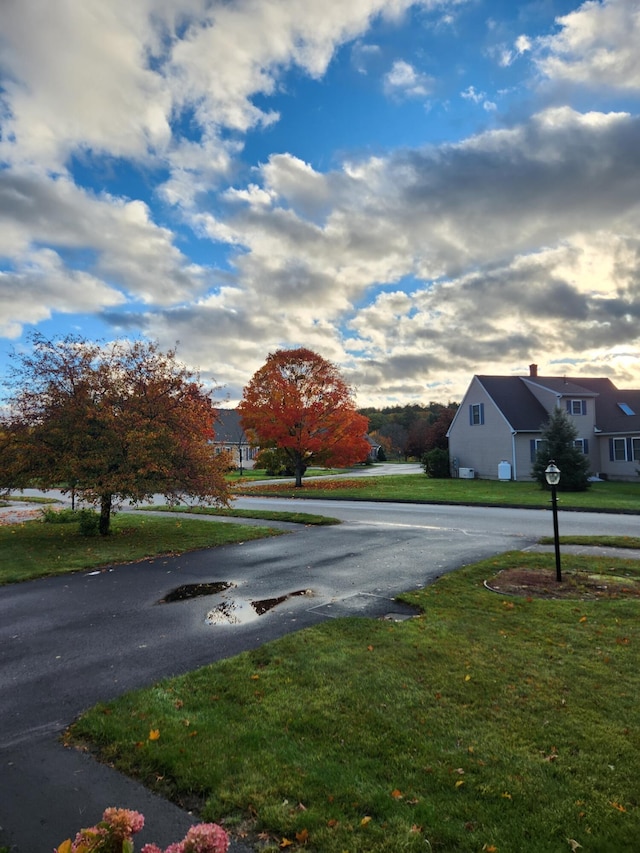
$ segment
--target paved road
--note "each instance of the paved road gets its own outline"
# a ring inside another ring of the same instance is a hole
[[[377,617],[401,611],[392,599],[398,592],[428,584],[443,573],[507,549],[530,547],[540,535],[551,533],[551,513],[543,511],[346,502],[269,500],[268,507],[287,505],[344,518],[340,527],[298,528],[281,537],[111,568],[97,573],[51,578],[0,588],[0,843],[17,845],[18,853],[50,853],[53,846],[78,828],[94,821],[106,805],[127,805],[154,816],[153,831],[143,837],[165,845],[181,837],[191,818],[87,757],[59,746],[57,736],[79,713],[97,701],[260,645],[278,636],[346,613]],[[561,533],[638,533],[638,517],[560,512]],[[157,602],[180,585],[215,581],[234,585],[218,596],[163,604]],[[249,603],[300,592],[259,617]],[[262,505],[261,499],[241,499],[240,505]]]

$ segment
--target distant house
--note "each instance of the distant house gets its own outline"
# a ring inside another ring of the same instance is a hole
[[[605,479],[618,480],[637,480],[640,466],[640,390],[620,390],[607,378],[539,377],[536,365],[531,365],[529,376],[474,376],[448,431],[449,449],[453,476],[498,479],[531,480],[531,469],[540,440],[541,430],[553,408],[564,408],[578,430],[577,444],[589,460],[592,473]]]
[[[365,438],[368,443],[370,447],[367,459],[368,462],[375,462],[379,461],[379,453],[382,446],[380,443],[375,441],[371,436],[367,434]]]
[[[215,435],[214,444],[217,452],[226,451],[230,453],[233,463],[238,468],[252,469],[260,448],[251,446],[241,424],[239,413],[234,409],[229,410],[221,409],[217,413],[217,418],[213,426]]]
[[[260,449],[250,444],[242,426],[239,414],[236,409],[218,409],[217,418],[213,426],[215,435],[214,444],[217,453],[225,451],[230,453],[234,466],[238,468],[252,469]],[[364,436],[370,447],[367,459],[373,462],[378,460],[378,453],[381,445],[373,440],[369,435]]]

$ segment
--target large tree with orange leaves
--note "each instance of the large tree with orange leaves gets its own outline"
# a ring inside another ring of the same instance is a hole
[[[269,355],[264,366],[256,372],[244,390],[239,409],[245,430],[252,436],[256,444],[262,447],[276,447],[286,455],[295,474],[295,485],[300,488],[304,471],[312,463],[342,467],[363,461],[368,457],[369,445],[365,437],[368,427],[368,419],[356,411],[351,390],[339,373],[337,367],[309,349],[278,350]]]
[[[141,501],[159,492],[174,503],[182,496],[223,504],[229,499],[223,471],[229,459],[216,456],[212,443],[215,412],[212,401],[195,376],[176,360],[175,350],[162,354],[155,343],[123,342],[101,345],[73,336],[51,341],[38,334],[32,336],[32,351],[16,356],[9,383],[12,391],[0,431],[0,487],[9,488],[32,486],[46,489],[58,486],[100,506],[100,533],[108,534],[112,509],[122,499]]]

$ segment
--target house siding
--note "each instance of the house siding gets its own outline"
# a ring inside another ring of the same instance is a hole
[[[460,468],[474,468],[477,477],[485,479],[498,479],[498,469],[496,459],[509,461],[513,468],[511,431],[503,416],[477,378],[475,376],[470,387],[462,402],[450,429],[449,448],[452,475],[456,476]],[[471,411],[473,406],[481,407],[482,418],[480,423],[472,423]]]

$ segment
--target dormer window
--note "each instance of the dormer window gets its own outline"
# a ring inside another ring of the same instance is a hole
[[[566,402],[567,413],[570,415],[586,415],[587,409],[586,400],[582,399],[568,399]]]
[[[636,414],[635,413],[628,404],[624,403],[617,403],[618,406],[625,415],[629,416],[633,416]]]

